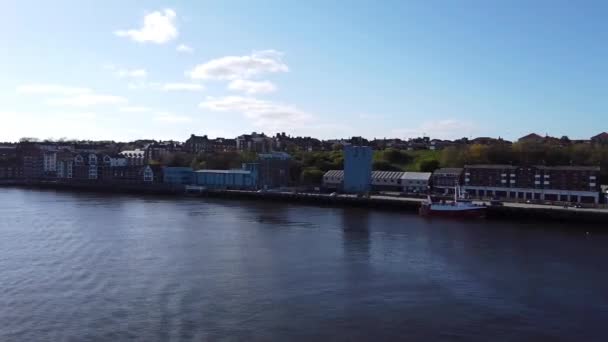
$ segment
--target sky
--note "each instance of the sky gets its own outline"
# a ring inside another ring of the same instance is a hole
[[[231,137],[250,132],[283,133],[328,139],[358,136],[369,138],[406,138],[422,136],[445,139],[486,136],[514,139],[531,132],[584,139],[608,129],[608,1],[461,1],[257,0],[145,1],[123,0],[90,1],[72,0],[2,0],[3,18],[0,23],[0,141],[16,141],[22,137],[131,140],[146,138],[185,140],[190,134]]]

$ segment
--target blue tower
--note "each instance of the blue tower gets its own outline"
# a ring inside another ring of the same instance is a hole
[[[361,193],[369,191],[371,186],[372,159],[373,153],[371,147],[365,146],[358,146],[346,145],[344,148],[344,191],[352,193]]]

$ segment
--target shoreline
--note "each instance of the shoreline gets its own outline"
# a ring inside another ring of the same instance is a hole
[[[381,210],[401,211],[407,213],[417,213],[421,199],[416,198],[377,196],[365,197],[360,198],[352,195],[341,195],[333,197],[326,194],[312,193],[268,192],[262,192],[239,190],[208,190],[195,194],[187,194],[184,186],[160,184],[149,185],[135,184],[106,185],[79,183],[17,182],[13,181],[9,182],[0,182],[0,187],[34,189],[43,189],[78,192],[113,193],[144,195],[155,195],[177,197],[237,199],[273,201],[287,203],[299,203],[318,206],[349,207],[367,208]],[[531,205],[524,206],[505,203],[505,206],[489,206],[487,210],[487,218],[491,219],[515,221],[534,221],[603,224],[608,223],[608,210],[563,208],[555,206]]]

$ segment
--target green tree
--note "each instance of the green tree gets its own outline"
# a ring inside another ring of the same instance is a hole
[[[428,159],[430,160],[425,160],[421,162],[419,167],[421,172],[432,172],[439,168],[440,167],[440,163],[438,160],[434,159]]]
[[[307,168],[302,171],[300,179],[301,184],[310,186],[314,186],[321,185],[324,173],[324,172],[316,168],[312,167],[313,168]]]

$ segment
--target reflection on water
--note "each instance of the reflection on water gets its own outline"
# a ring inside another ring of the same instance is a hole
[[[371,244],[370,235],[370,217],[369,219],[370,212],[367,210],[345,208],[341,210],[344,250],[347,257],[353,257],[359,259],[368,260],[370,256],[370,248]]]
[[[470,222],[421,219],[414,215],[349,208],[323,208],[250,201],[184,199],[45,192],[0,188],[0,341],[125,340],[160,341],[219,340],[455,340],[602,340],[604,323],[608,318],[608,282],[603,261],[608,258],[608,236],[594,232],[588,235],[574,227],[485,221]]]

